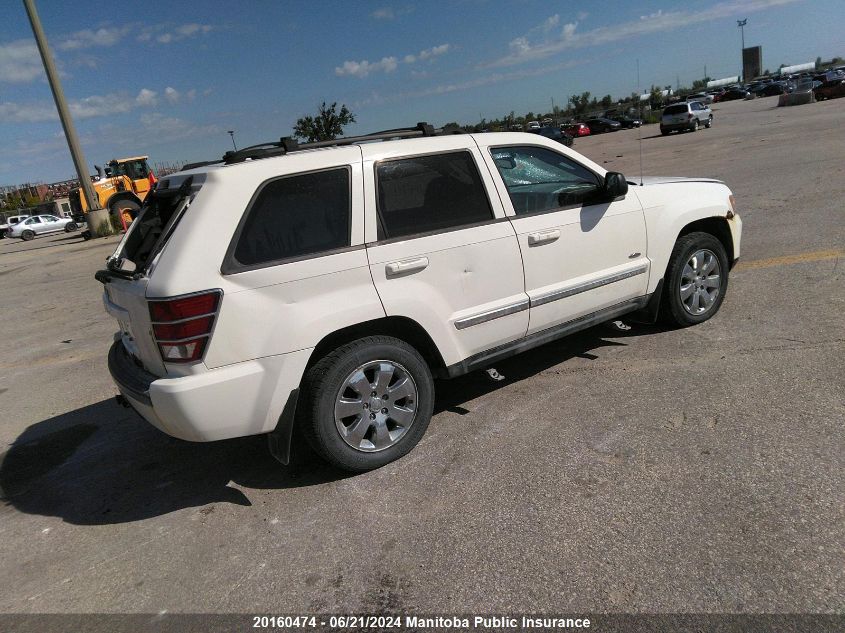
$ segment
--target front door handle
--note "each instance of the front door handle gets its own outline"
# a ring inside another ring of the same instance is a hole
[[[545,231],[528,234],[528,245],[531,246],[540,245],[553,242],[560,238],[560,230],[548,230],[550,231]]]
[[[429,261],[427,257],[420,257],[388,263],[386,266],[386,273],[387,277],[392,277],[401,276],[414,273],[424,269],[429,265]]]

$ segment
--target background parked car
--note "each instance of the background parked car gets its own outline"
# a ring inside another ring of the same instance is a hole
[[[672,105],[665,108],[661,116],[660,127],[661,134],[666,135],[673,131],[697,131],[701,125],[707,128],[712,127],[713,117],[712,112],[708,106],[697,101],[691,101]]]
[[[532,129],[528,131],[559,142],[563,144],[567,147],[571,147],[574,141],[573,137],[558,128],[548,126],[538,129]]]
[[[571,136],[575,137],[586,136],[590,135],[590,128],[583,123],[573,123],[567,124],[561,126],[562,130]]]
[[[12,226],[13,226],[31,216],[28,215],[13,215],[8,217],[0,216],[0,238],[5,238]]]
[[[628,129],[632,129],[638,127],[642,124],[642,120],[638,118],[625,115],[616,115],[607,118],[620,123],[621,127]]]
[[[714,100],[713,95],[705,93],[697,93],[686,96],[686,101],[697,101],[701,102],[705,104],[711,104]]]
[[[744,99],[748,96],[749,92],[743,88],[730,88],[721,95],[718,100],[720,102]]]
[[[31,240],[38,235],[63,231],[68,232],[75,231],[77,226],[73,221],[61,218],[51,215],[39,215],[30,217],[16,224],[9,229],[9,237],[21,238],[25,241]]]
[[[621,128],[621,124],[617,121],[600,117],[598,118],[589,119],[584,122],[590,130],[591,134],[595,134],[599,133],[617,131]]]
[[[757,97],[761,97],[776,96],[782,94],[784,91],[784,86],[782,83],[772,82],[774,83],[765,84],[753,90]]]
[[[819,100],[842,97],[845,96],[845,80],[839,79],[835,79],[835,80],[823,82],[820,86],[815,87],[813,91],[815,98]]]

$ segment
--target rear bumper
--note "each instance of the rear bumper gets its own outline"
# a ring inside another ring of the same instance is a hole
[[[689,121],[677,123],[665,124],[661,122],[660,126],[661,130],[669,131],[686,130],[690,130],[693,126],[693,120],[689,120]]]
[[[311,349],[238,363],[178,378],[160,378],[139,367],[126,352],[122,342],[118,340],[113,344],[108,356],[109,370],[118,389],[134,409],[152,425],[171,436],[190,441],[211,441],[269,432],[274,430],[291,390],[298,389]]]

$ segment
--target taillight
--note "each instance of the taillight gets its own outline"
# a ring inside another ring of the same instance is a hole
[[[157,299],[149,301],[149,307],[154,337],[164,362],[173,363],[195,362],[202,358],[219,308],[221,293],[220,289],[191,295],[169,299]]]
[[[688,113],[688,120],[692,120],[694,117],[695,116],[691,113]]]

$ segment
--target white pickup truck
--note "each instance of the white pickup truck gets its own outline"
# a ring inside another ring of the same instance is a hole
[[[288,139],[227,154],[223,160],[192,166],[162,180],[97,278],[105,284],[104,305],[120,326],[107,360],[121,400],[162,431],[184,440],[205,441],[268,433],[273,454],[287,464],[295,424],[322,458],[350,472],[376,468],[404,455],[421,439],[432,416],[435,377],[446,378],[489,367],[500,359],[627,313],[642,321],[661,319],[678,326],[696,325],[716,314],[726,294],[729,271],[740,255],[741,222],[730,191],[722,182],[701,178],[651,178],[636,184],[552,140],[528,133],[444,134],[422,123],[414,128],[302,145]]]

